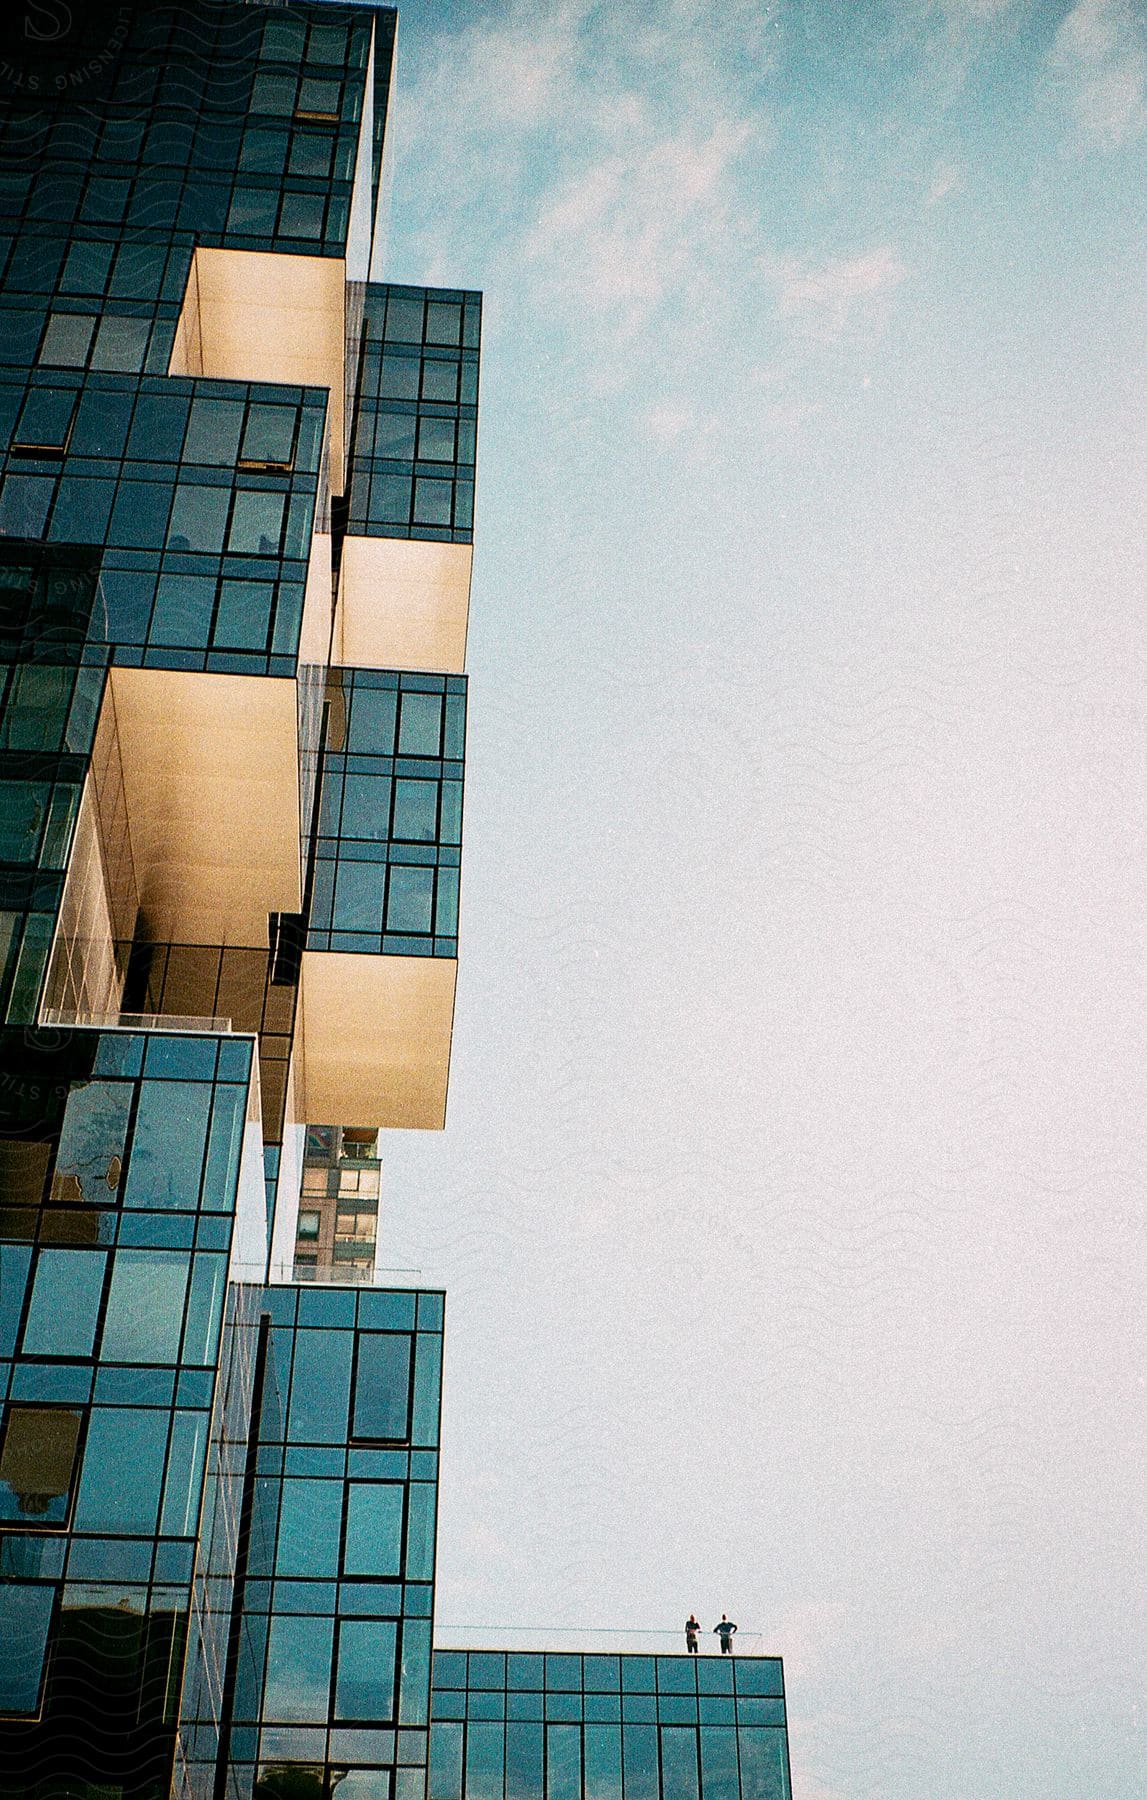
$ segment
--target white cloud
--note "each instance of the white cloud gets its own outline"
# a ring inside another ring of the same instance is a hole
[[[813,335],[829,339],[839,337],[859,307],[889,292],[904,280],[907,270],[891,244],[882,244],[852,257],[835,258],[816,264],[787,258],[778,269],[778,303],[781,316],[801,321]]]
[[[1114,150],[1139,138],[1147,127],[1147,33],[1141,11],[1127,0],[1080,0],[1057,30],[1047,62],[1048,89],[1073,120],[1075,145],[1080,149]]]
[[[943,163],[935,168],[925,194],[925,207],[932,207],[952,194],[961,192],[964,186],[963,176],[959,168],[953,164]]]

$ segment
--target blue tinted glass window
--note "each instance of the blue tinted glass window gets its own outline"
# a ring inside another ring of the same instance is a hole
[[[0,1454],[0,1519],[41,1526],[60,1525],[67,1520],[81,1419],[80,1412],[61,1407],[16,1405],[9,1407]]]
[[[702,1725],[700,1731],[702,1786],[702,1800],[739,1800],[737,1744],[735,1729],[728,1726]]]
[[[36,477],[11,475],[6,476],[0,489],[0,535],[36,538],[42,536],[56,485],[54,477]]]
[[[454,460],[454,421],[450,419],[424,416],[419,420],[418,443],[418,455],[420,459],[450,462]]]
[[[174,1414],[160,1525],[162,1535],[189,1536],[195,1532],[207,1449],[208,1415],[205,1411],[181,1411]]]
[[[403,1441],[409,1436],[411,1340],[408,1334],[364,1332],[359,1334],[355,1376],[353,1434],[358,1439]]]
[[[27,395],[12,442],[24,448],[62,451],[67,442],[77,397],[75,389],[55,388],[35,388]]]
[[[398,750],[403,755],[437,757],[440,753],[442,697],[436,694],[417,693],[406,691],[402,696]]]
[[[325,1721],[328,1716],[334,1621],[330,1618],[277,1616],[272,1618],[269,1631],[263,1714],[267,1723]]]
[[[347,1492],[347,1516],[344,1573],[348,1576],[397,1576],[402,1574],[402,1537],[403,1487],[398,1484],[351,1482]],[[415,1573],[407,1568],[407,1579],[430,1579],[429,1574]]]
[[[430,1745],[429,1800],[462,1800],[462,1725],[436,1721],[431,1730]]]
[[[46,782],[0,780],[0,862],[35,862],[40,845],[51,795],[51,785]]]
[[[437,828],[438,782],[410,779],[400,779],[395,782],[393,837],[399,840],[430,843],[435,841]]]
[[[382,929],[383,915],[383,899],[386,876],[385,864],[340,861],[336,880],[334,922],[336,929],[378,934]]]
[[[661,1728],[661,1746],[662,1780],[664,1800],[698,1800],[697,1731],[687,1727],[666,1726]]]
[[[414,1482],[408,1490],[408,1511],[407,1544],[405,1576],[408,1581],[432,1580],[434,1574],[435,1488],[429,1483]]]
[[[193,1260],[193,1269],[181,1361],[207,1367],[214,1362],[217,1354],[226,1282],[227,1261],[223,1255],[197,1254]]]
[[[353,1334],[348,1331],[325,1331],[318,1329],[302,1329],[296,1334],[290,1404],[289,1438],[294,1442],[345,1443]]]
[[[22,1311],[32,1252],[30,1246],[10,1243],[0,1243],[0,1358],[7,1358],[13,1355]]]
[[[176,489],[170,524],[169,548],[205,552],[221,551],[230,498],[228,489],[184,484]]]
[[[204,1184],[203,1205],[205,1211],[231,1212],[235,1204],[247,1099],[246,1089],[237,1085],[220,1083],[215,1089]]]
[[[0,1714],[30,1714],[36,1711],[42,1679],[55,1590],[51,1585],[8,1582],[0,1586]]]
[[[242,461],[285,468],[291,465],[298,414],[297,408],[274,404],[255,404],[250,407],[242,444]]]
[[[344,1620],[340,1627],[334,1715],[337,1719],[386,1721],[393,1718],[397,1629],[394,1620]]]
[[[57,313],[49,316],[40,350],[39,361],[44,364],[81,367],[85,364],[94,329],[97,321],[94,315],[67,313]]]
[[[789,1800],[790,1790],[786,1772],[785,1733],[774,1728],[740,1727],[738,1732],[741,1790],[741,1800]]]
[[[279,1576],[337,1576],[343,1492],[343,1483],[333,1480],[288,1479],[283,1482],[276,1567]]]
[[[419,865],[413,866],[391,865],[387,896],[386,929],[393,933],[426,934],[432,930],[433,903],[435,875],[433,868]]]
[[[184,1253],[152,1249],[138,1250],[120,1248],[116,1253],[100,1354],[104,1361],[152,1364],[172,1364],[178,1361],[190,1260]]]
[[[396,689],[370,687],[356,681],[354,688],[347,747],[351,752],[389,755],[393,753],[397,701],[398,695]]]
[[[222,581],[214,630],[215,646],[242,650],[261,651],[266,649],[274,590],[272,583],[229,579]]]
[[[138,371],[143,369],[150,332],[150,321],[143,319],[109,316],[101,318],[91,359],[91,367],[96,370],[113,371]]]
[[[238,491],[234,497],[234,505],[227,547],[234,552],[270,556],[277,555],[281,536],[285,497],[281,493]]]
[[[582,1800],[581,1761],[581,1729],[574,1724],[547,1725],[547,1800]]]
[[[652,1724],[625,1724],[623,1729],[624,1783],[625,1800],[660,1800],[657,1728]]]
[[[375,423],[374,452],[377,457],[410,461],[414,460],[417,419],[415,413],[405,414],[382,412],[377,415]]]
[[[344,837],[371,840],[385,840],[388,835],[391,787],[391,778],[352,773],[346,776],[341,830]],[[381,917],[381,905],[377,916]]]
[[[96,1407],[90,1416],[76,1511],[76,1527],[81,1530],[143,1536],[155,1533],[163,1473],[169,1420],[168,1411]]]
[[[467,1730],[465,1783],[466,1800],[503,1800],[503,1781],[504,1727],[501,1723],[470,1721]],[[572,1796],[563,1795],[560,1800],[573,1800]]]
[[[782,1696],[783,1692],[782,1665],[779,1659],[757,1658],[736,1663],[736,1687],[738,1695]]]
[[[621,1730],[620,1725],[586,1724],[584,1736],[584,1789],[586,1800],[621,1800]]]
[[[506,1800],[544,1800],[543,1765],[543,1738],[544,1726],[540,1723],[513,1721],[507,1725],[505,1785]]]
[[[233,466],[237,460],[244,410],[242,402],[200,397],[193,402],[184,449],[184,461],[219,466]]]
[[[126,1204],[132,1207],[197,1208],[212,1089],[209,1083],[183,1082],[146,1082],[142,1085],[129,1165]]]
[[[414,1387],[414,1412],[412,1441],[418,1445],[433,1447],[438,1443],[438,1425],[441,1385],[442,1338],[436,1334],[419,1333],[417,1339],[417,1357]]]
[[[91,1355],[107,1260],[104,1252],[48,1249],[40,1251],[23,1343],[24,1355],[84,1357]]]

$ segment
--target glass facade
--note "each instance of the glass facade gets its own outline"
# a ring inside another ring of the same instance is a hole
[[[342,669],[331,672],[328,734],[323,755],[314,890],[306,941],[310,949],[456,957],[466,717],[466,677]]]
[[[782,1663],[763,1657],[600,1655],[438,1650],[434,1658],[429,1800],[776,1800],[791,1798]]]
[[[463,664],[475,477],[481,295],[369,282],[397,21],[384,6],[203,0],[89,0],[54,31],[26,29],[25,8],[0,17],[0,1358],[0,1800],[463,1800],[700,1800],[782,1800],[788,1793],[779,1662],[447,1653],[432,1654],[444,1295],[374,1286],[384,1127],[443,1123],[457,947],[467,693]]]
[[[244,1131],[252,1100],[253,1040],[241,1037],[75,1032],[66,1039],[5,1032],[0,1040],[0,1068],[20,1067],[23,1080],[0,1082],[0,1164],[4,1175],[0,1225],[0,1393],[6,1399],[0,1448],[0,1597],[8,1625],[0,1634],[0,1733],[8,1792],[67,1792],[71,1782],[142,1792],[162,1791],[170,1775],[208,1472],[214,1495],[225,1472],[226,1391],[243,1313],[239,1280],[253,1222],[241,1179]]]
[[[367,291],[364,310],[364,337],[352,447],[348,530],[357,535],[472,542],[481,298],[479,293],[372,284]]]
[[[332,1770],[350,1770],[338,1784],[359,1795],[424,1800],[428,1749],[432,1605],[444,1300],[440,1292],[316,1287],[267,1289],[263,1302],[270,1319],[240,1652],[230,1733],[231,1778],[236,1795],[281,1793],[289,1775],[292,1793],[321,1795],[333,1786]]]

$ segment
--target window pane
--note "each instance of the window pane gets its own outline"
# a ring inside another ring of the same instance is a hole
[[[431,417],[422,417],[419,422],[418,445],[418,455],[420,459],[450,462],[454,460],[454,422],[450,419]],[[447,498],[447,516],[444,522],[449,523],[448,508],[450,503]]]
[[[581,1800],[581,1728],[571,1725],[548,1725],[547,1732],[547,1800]]]
[[[144,1082],[141,1090],[128,1173],[126,1205],[138,1208],[156,1207],[194,1209],[198,1203],[203,1156],[212,1089],[209,1083],[183,1082]]]
[[[215,552],[221,551],[230,495],[227,489],[183,484],[176,489],[170,524],[169,547],[173,549]]]
[[[178,1362],[190,1258],[187,1254],[160,1250],[120,1249],[116,1252],[101,1350],[103,1361],[170,1365]]]
[[[323,1331],[319,1329],[302,1329],[296,1333],[288,1434],[292,1442],[345,1443],[350,1382],[350,1368],[353,1333],[346,1331]]]
[[[242,446],[242,457],[244,461],[287,467],[291,464],[295,432],[298,414],[296,408],[272,404],[253,404],[250,409]]]
[[[0,1713],[31,1713],[36,1710],[41,1683],[55,1588],[44,1584],[6,1583],[0,1587]]]
[[[515,1721],[508,1724],[506,1734],[506,1755],[505,1788],[506,1800],[543,1800],[543,1738],[544,1726],[540,1723]]]
[[[208,1413],[181,1411],[174,1414],[160,1529],[162,1535],[191,1536],[196,1528],[207,1445]]]
[[[428,934],[432,927],[432,911],[434,887],[434,870],[430,867],[391,865],[387,902],[386,930],[393,933]]]
[[[435,1489],[430,1483],[415,1482],[409,1489],[405,1576],[408,1581],[433,1580],[434,1564]]]
[[[738,1733],[739,1742],[742,1800],[789,1800],[790,1790],[786,1770],[784,1748],[784,1733],[775,1729],[741,1727]]]
[[[360,1439],[403,1441],[407,1438],[409,1429],[411,1339],[408,1334],[363,1332],[359,1336],[355,1379],[353,1435]]]
[[[395,784],[393,836],[397,840],[420,842],[435,842],[437,828],[438,782],[398,778]]]
[[[653,1725],[626,1724],[623,1729],[624,1771],[624,1788],[625,1800],[659,1800],[657,1728]]]
[[[62,450],[66,443],[77,396],[74,389],[36,388],[27,395],[12,444],[30,448],[46,448]]]
[[[700,1732],[703,1800],[739,1800],[737,1747],[736,1732],[731,1726],[702,1725]]]
[[[504,1726],[500,1723],[471,1721],[467,1728],[465,1800],[502,1800],[503,1788],[503,1752]],[[561,1800],[581,1800],[574,1791],[561,1796]],[[551,1800],[555,1797],[551,1788]]]
[[[91,361],[91,367],[96,370],[130,372],[142,370],[145,359],[151,323],[145,319],[106,316],[101,320]]]
[[[682,1727],[662,1727],[661,1734],[662,1781],[664,1800],[698,1800],[697,1734],[693,1729]]]
[[[105,1252],[51,1249],[41,1250],[36,1267],[35,1281],[22,1346],[25,1355],[88,1357],[92,1351],[107,1259]]]
[[[5,477],[0,494],[0,535],[37,538],[42,535],[55,488],[55,477],[31,477],[11,475]]]
[[[150,1536],[155,1531],[163,1472],[169,1416],[168,1411],[119,1408],[95,1408],[89,1422],[75,1523],[80,1530]]]
[[[397,1628],[393,1620],[348,1620],[341,1623],[339,1634],[339,1650],[334,1717],[343,1720],[391,1720],[394,1715],[394,1689]]]
[[[379,934],[383,927],[383,897],[386,873],[384,864],[341,861],[338,868],[335,899],[334,924],[336,929]]]
[[[598,1724],[585,1726],[585,1800],[621,1800],[621,1726]]]
[[[0,1519],[43,1525],[62,1524],[67,1518],[81,1417],[79,1412],[56,1407],[12,1406],[9,1411],[0,1458]]]
[[[415,485],[415,501],[414,520],[419,524],[449,527],[451,523],[452,486],[449,481],[419,476]]]
[[[241,491],[235,493],[228,548],[234,552],[271,556],[278,555],[285,497],[280,493]]]
[[[328,1715],[330,1678],[333,1641],[333,1620],[328,1618],[272,1617],[269,1633],[263,1716],[269,1722],[326,1721]]]
[[[377,415],[375,430],[374,453],[376,457],[412,461],[415,453],[415,437],[417,421],[415,414],[402,414],[383,412]]]
[[[401,755],[438,757],[440,753],[440,742],[442,699],[440,695],[405,691],[402,696],[401,719],[398,748]]]
[[[236,463],[244,410],[241,402],[197,397],[192,406],[184,452],[184,461],[226,467]]]
[[[396,1576],[402,1573],[402,1532],[403,1490],[400,1484],[352,1482],[348,1487],[346,1544],[343,1573],[348,1576]],[[407,1570],[408,1579],[422,1579],[412,1575]]]
[[[396,689],[368,687],[355,682],[347,748],[352,752],[390,756],[393,752],[396,711],[398,695]]]
[[[288,1479],[283,1482],[278,1543],[275,1568],[278,1575],[297,1577],[332,1577],[337,1576],[343,1488],[341,1481]]]
[[[80,367],[85,364],[96,320],[91,315],[58,313],[50,316],[41,348],[39,359],[40,363]]]
[[[72,1087],[67,1099],[52,1184],[52,1199],[60,1201],[86,1201],[107,1206],[120,1187],[128,1121],[134,1088],[132,1083],[96,1081]]]
[[[391,785],[390,777],[351,773],[346,776],[342,820],[342,833],[343,837],[374,841],[384,840],[388,837]],[[382,918],[380,905],[378,917]]]
[[[462,1786],[462,1724],[437,1722],[431,1728],[430,1749],[429,1800],[461,1800]]]

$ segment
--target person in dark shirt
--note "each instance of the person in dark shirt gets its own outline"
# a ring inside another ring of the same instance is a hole
[[[699,1624],[692,1612],[685,1623],[685,1635],[687,1652],[694,1655],[698,1654],[699,1647],[698,1642]]]
[[[723,1614],[720,1623],[713,1629],[720,1637],[721,1654],[732,1654],[732,1637],[738,1628],[736,1624],[728,1620],[727,1616]]]

